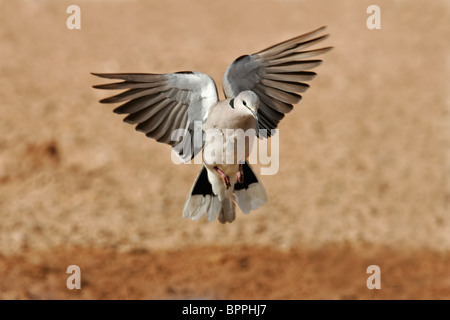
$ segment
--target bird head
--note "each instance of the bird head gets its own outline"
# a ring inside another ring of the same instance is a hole
[[[257,95],[252,91],[248,90],[240,92],[235,98],[233,98],[230,102],[230,106],[235,109],[239,111],[252,114],[256,119],[257,117],[257,112],[259,104],[259,99]]]

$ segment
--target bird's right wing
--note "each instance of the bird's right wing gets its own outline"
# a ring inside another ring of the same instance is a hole
[[[113,103],[129,101],[114,109],[114,112],[120,114],[128,114],[124,121],[131,124],[137,124],[136,130],[145,133],[147,137],[152,138],[160,142],[170,144],[183,161],[189,161],[201,150],[203,141],[193,140],[203,136],[194,134],[194,126],[196,121],[203,123],[210,109],[218,100],[217,88],[213,80],[206,74],[188,71],[184,72],[160,74],[126,73],[104,74],[94,73],[92,74],[103,78],[124,80],[120,82],[92,86],[98,89],[127,89],[126,91],[100,101],[102,103]],[[184,134],[173,139],[172,133],[177,129],[184,129]]]

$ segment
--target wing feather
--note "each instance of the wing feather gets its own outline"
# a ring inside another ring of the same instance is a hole
[[[270,87],[264,86],[258,83],[255,87],[260,91],[262,91],[272,98],[276,99],[289,104],[295,104],[299,102],[301,98],[301,96],[295,93],[281,90]]]
[[[182,147],[188,145],[187,141],[193,141],[191,135],[196,121],[203,122],[212,106],[218,102],[218,96],[216,86],[211,77],[201,72],[182,72],[161,74],[143,73],[111,73],[107,74],[95,73],[91,74],[103,78],[121,80],[121,82],[95,85],[94,88],[107,90],[126,89],[126,91],[101,100],[100,103],[111,103],[126,102],[113,110],[119,114],[128,114],[123,120],[128,123],[136,125],[136,130],[145,133],[147,137],[152,138],[160,142],[171,145],[184,162],[192,159],[201,148],[197,147],[184,151]],[[184,129],[184,136],[177,141],[172,141],[172,132],[177,129]]]
[[[134,113],[129,114],[125,119],[124,117],[124,122],[131,124],[139,124],[137,128],[136,126],[137,131],[141,131],[142,130],[138,130],[139,125],[151,118],[162,110],[166,112],[167,113],[168,112],[164,109],[174,102],[167,99],[164,100],[162,100],[158,103],[147,107],[146,108]]]
[[[171,121],[167,121],[163,123],[158,127],[157,131],[161,132],[156,136],[154,138],[159,142],[171,144],[170,143],[173,130],[179,128],[181,122],[183,117],[183,114],[176,109],[178,109],[184,107],[180,104],[178,104],[174,109],[170,117]]]
[[[156,127],[165,119],[169,120],[168,117],[170,113],[169,108],[172,109],[178,102],[167,100],[163,100],[159,105],[145,109],[135,114],[131,114],[124,119],[125,122],[132,124],[138,124],[136,127],[136,131],[147,133],[152,131]]]
[[[275,61],[269,63],[269,67],[266,68],[266,73],[270,73],[297,72],[304,71],[317,67],[323,62],[320,60],[307,60],[305,61],[298,61],[279,63]]]
[[[265,79],[294,82],[299,82],[310,81],[315,78],[316,74],[315,72],[307,71],[300,71],[302,72],[298,72],[276,73],[268,73],[265,75]]]
[[[149,88],[161,86],[168,84],[164,81],[152,82],[152,83],[129,81],[124,81],[122,82],[96,85],[92,87],[98,89],[114,90],[129,89]]]
[[[164,99],[165,98],[162,94],[158,93],[156,94],[142,97],[129,101],[126,103],[114,109],[113,111],[118,114],[131,114],[139,111]]]
[[[279,81],[275,81],[268,79],[262,79],[260,82],[262,85],[289,92],[299,92],[301,93],[306,91],[309,87],[309,85],[305,83],[299,82]]]
[[[287,40],[269,47],[256,53],[239,57],[227,68],[223,80],[223,89],[227,98],[233,98],[245,90],[252,90],[257,94],[260,100],[258,111],[258,121],[260,129],[275,129],[284,115],[293,109],[293,105],[298,103],[302,97],[299,93],[305,92],[310,86],[305,82],[312,80],[317,74],[310,70],[319,66],[323,61],[312,58],[330,51],[332,47],[304,50],[326,39],[328,35],[323,33],[325,26],[311,32]]]

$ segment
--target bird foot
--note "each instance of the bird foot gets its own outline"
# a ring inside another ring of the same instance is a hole
[[[220,176],[227,190],[230,186],[231,188],[230,180],[229,182],[229,177],[221,170],[217,167],[213,167]]]
[[[237,173],[236,176],[237,182],[241,184],[245,181],[244,180],[243,165],[241,164],[239,164],[239,168]]]

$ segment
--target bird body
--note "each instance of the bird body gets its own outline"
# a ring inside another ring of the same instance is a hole
[[[239,187],[244,185],[243,165],[250,169],[247,161],[250,154],[251,141],[248,141],[255,136],[257,125],[257,111],[259,100],[256,94],[251,91],[243,91],[236,98],[223,100],[219,102],[211,108],[206,121],[203,126],[203,130],[206,134],[203,156],[204,167],[207,173],[207,180],[198,179],[196,184],[211,184],[211,191],[205,199],[206,194],[195,194],[191,192],[187,199],[183,214],[186,218],[200,216],[203,208],[198,206],[195,198],[200,198],[205,201],[205,206],[218,213],[220,222],[232,222],[235,217],[235,187],[237,182]],[[257,181],[261,190],[261,204],[268,200],[262,183]],[[251,204],[243,203],[242,197],[238,204],[242,207],[251,206]],[[221,211],[215,208],[216,202],[218,207],[222,206]],[[215,219],[215,215],[211,213],[211,219]],[[242,193],[246,192],[244,187],[244,191],[239,191]],[[228,111],[233,108],[233,112]]]
[[[316,73],[309,70],[319,65],[322,61],[308,58],[330,51],[331,47],[309,50],[303,50],[323,40],[328,36],[319,34],[325,29],[323,27],[309,33],[282,42],[253,54],[239,57],[227,68],[223,80],[223,87],[226,99],[219,101],[217,89],[213,79],[204,73],[188,71],[162,74],[136,73],[92,74],[105,78],[123,80],[119,82],[93,86],[99,89],[126,89],[126,91],[100,101],[106,103],[126,102],[113,111],[119,114],[128,114],[124,121],[131,124],[136,124],[136,130],[145,133],[147,137],[172,146],[174,152],[184,161],[189,161],[203,149],[203,166],[189,193],[183,209],[182,217],[197,220],[206,215],[208,220],[213,221],[217,219],[222,223],[234,221],[236,203],[245,214],[267,202],[267,194],[261,182],[248,163],[253,137],[268,138],[281,120],[301,98],[300,94],[310,87],[305,82],[313,79]],[[201,123],[200,129],[195,123]]]
[[[257,118],[256,114],[259,101],[258,97],[252,91],[244,91],[238,95],[237,99],[227,99],[219,102],[211,108],[207,119],[202,128],[206,134],[205,141],[205,150],[217,151],[218,148],[222,152],[204,152],[202,157],[207,168],[216,166],[224,173],[229,176],[237,173],[239,163],[242,164],[247,160],[250,154],[250,143],[245,142],[252,142],[243,140],[245,132],[250,138],[254,137],[257,129]],[[243,106],[243,100],[249,107]]]

